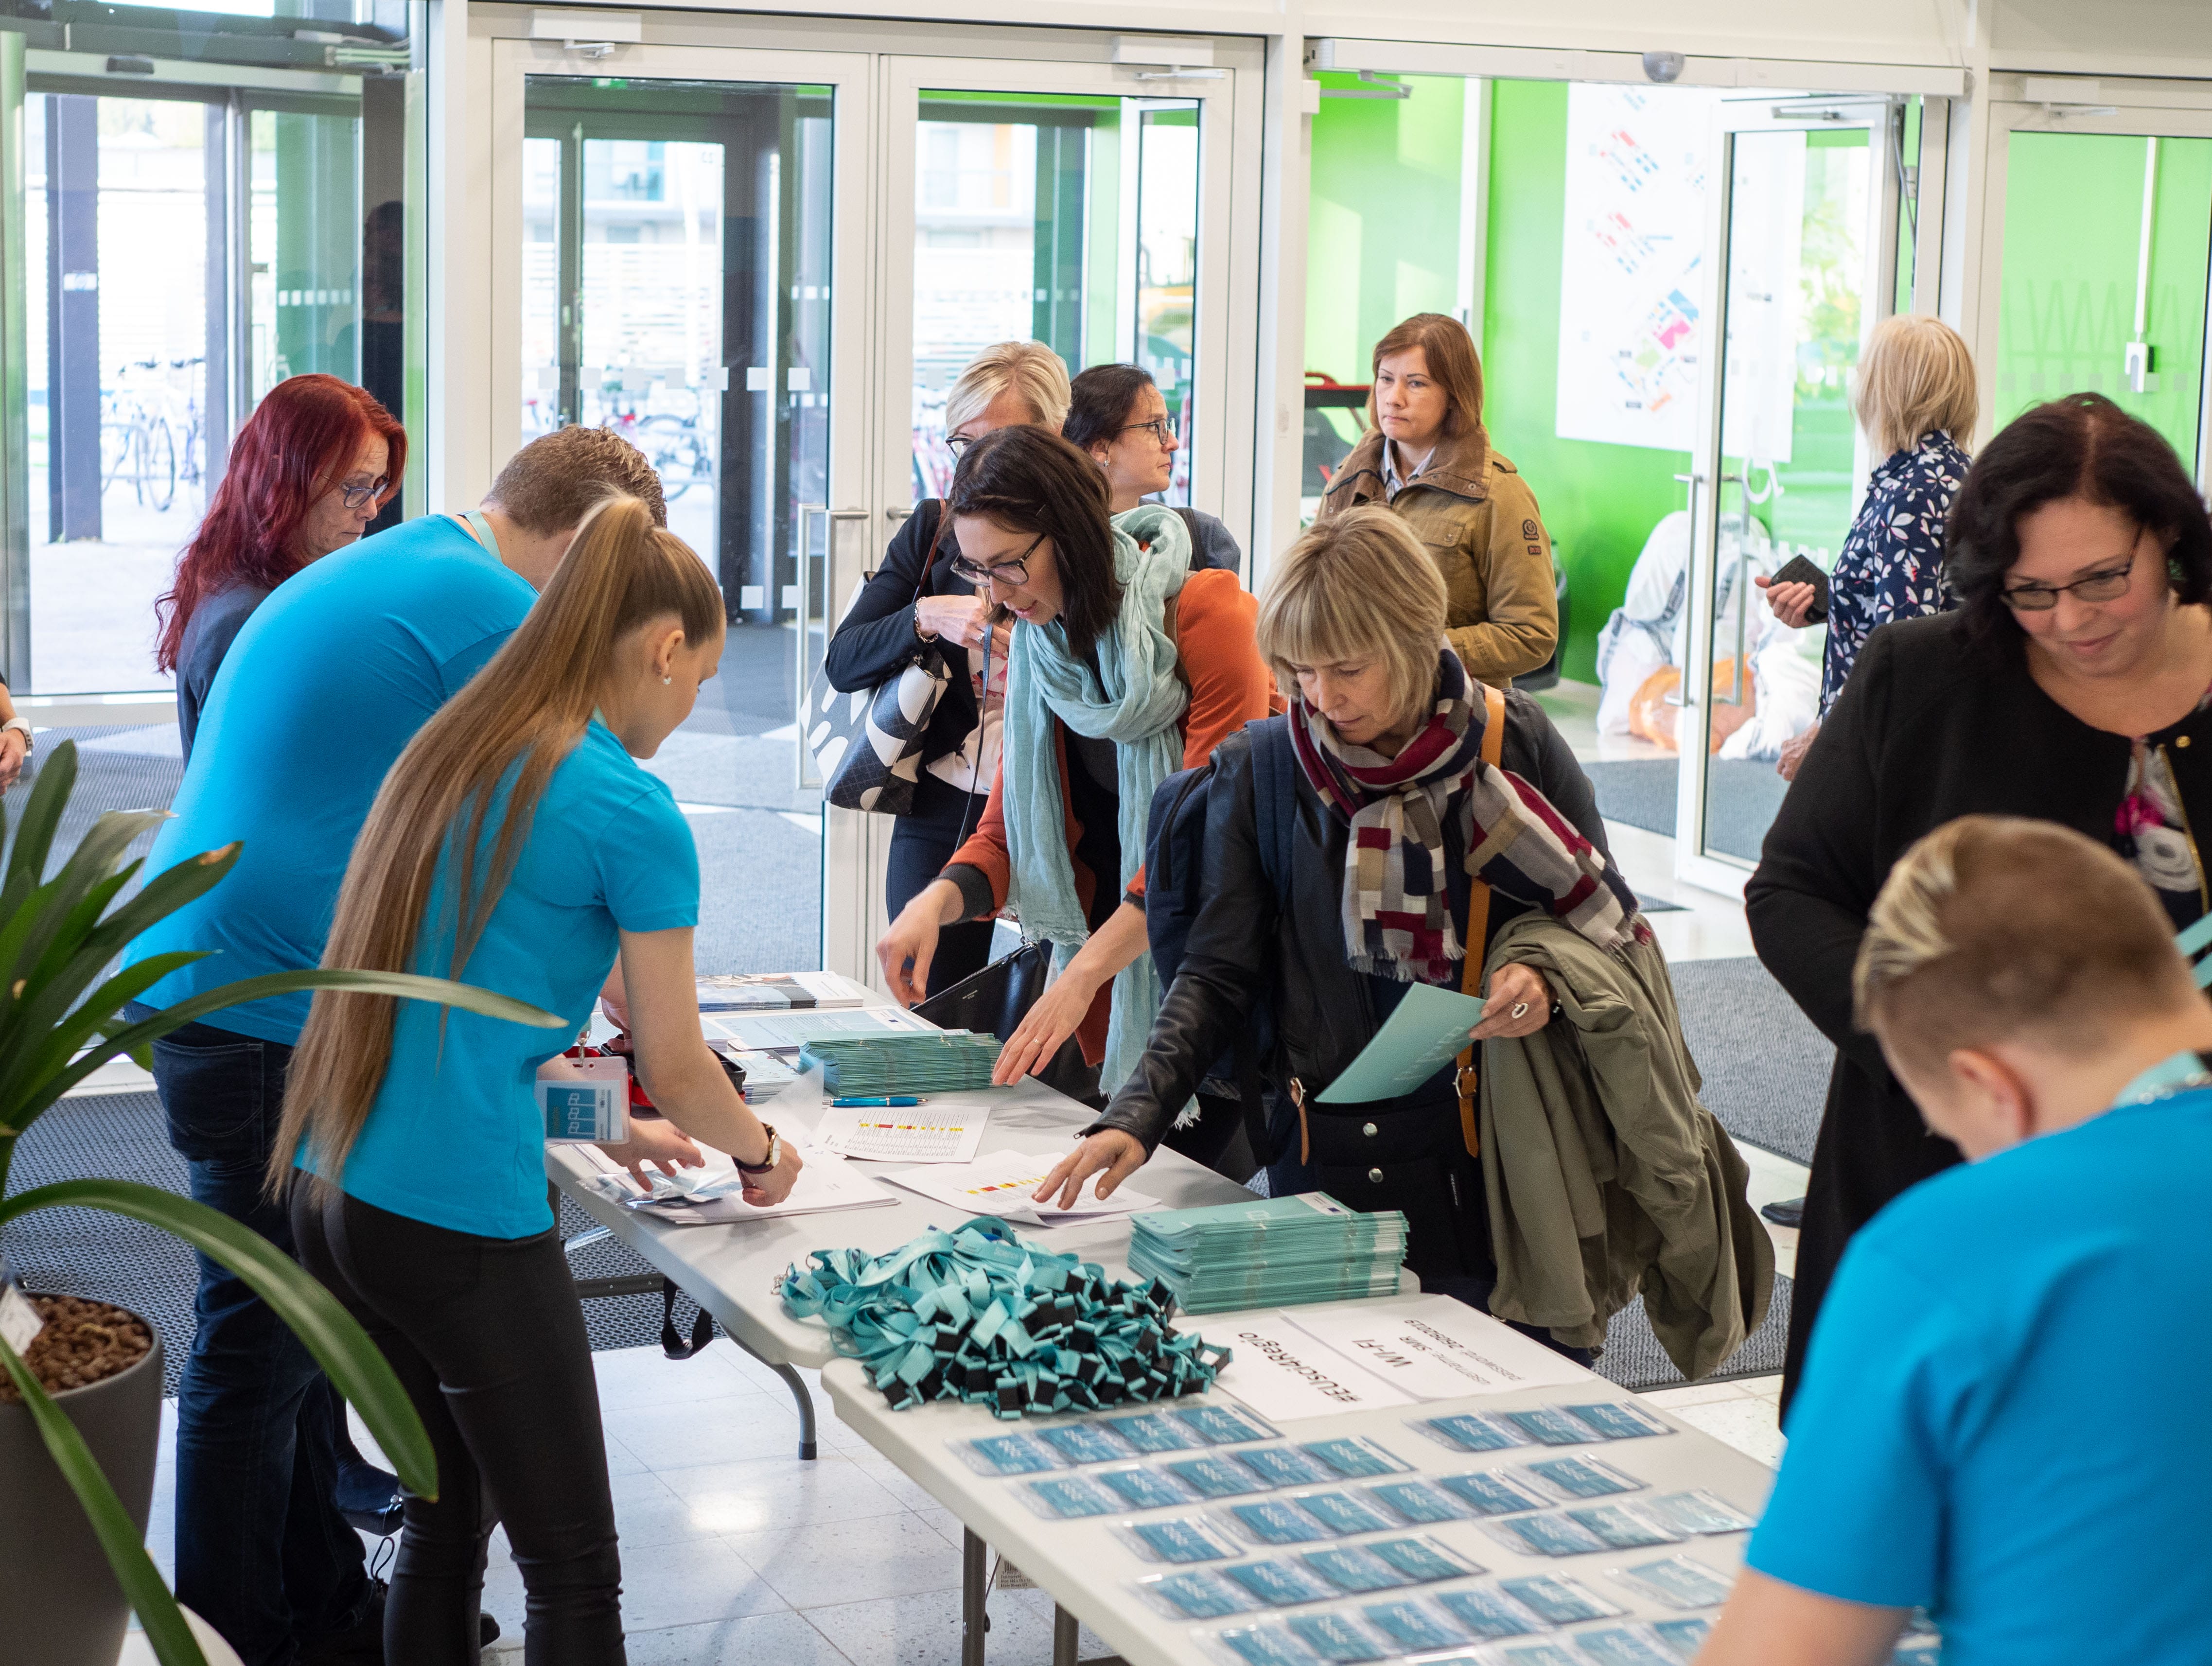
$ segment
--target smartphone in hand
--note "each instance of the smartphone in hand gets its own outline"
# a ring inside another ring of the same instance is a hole
[[[1808,624],[1824,623],[1829,615],[1830,589],[1828,575],[1801,552],[1770,576],[1770,584],[1805,583],[1812,585],[1815,592],[1814,602],[1805,617]]]

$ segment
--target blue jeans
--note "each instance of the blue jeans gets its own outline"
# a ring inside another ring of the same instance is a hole
[[[198,1328],[179,1386],[175,1521],[176,1595],[222,1633],[248,1666],[290,1666],[302,1645],[356,1623],[369,1597],[362,1541],[339,1513],[336,1500],[340,1401],[303,1345],[243,1280],[202,1254],[195,1307]],[[191,1196],[249,1226],[291,1256],[295,1250],[286,1203],[264,1195],[264,1171],[281,1112],[289,1047],[194,1023],[154,1043],[155,1076],[173,1147],[188,1160]]]

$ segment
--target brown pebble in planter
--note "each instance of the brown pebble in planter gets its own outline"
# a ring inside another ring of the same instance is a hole
[[[122,1372],[142,1359],[152,1347],[152,1334],[144,1321],[125,1309],[106,1303],[73,1297],[33,1296],[30,1298],[46,1322],[23,1358],[34,1377],[50,1394],[87,1386]],[[0,1372],[0,1404],[19,1403],[20,1397],[12,1381]]]

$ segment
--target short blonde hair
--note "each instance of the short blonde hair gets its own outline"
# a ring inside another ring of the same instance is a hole
[[[1433,700],[1448,611],[1447,590],[1435,562],[1398,514],[1385,508],[1364,505],[1311,526],[1274,564],[1259,599],[1257,646],[1287,700],[1297,697],[1295,667],[1373,659],[1385,666],[1392,709],[1401,722],[1424,715]]]
[[[1962,447],[1970,442],[1979,410],[1975,368],[1967,344],[1952,328],[1934,316],[1899,314],[1883,319],[1874,330],[1857,366],[1855,412],[1880,458],[1913,447],[1925,434],[1940,430]]]
[[[1854,1020],[1905,1065],[1937,1074],[1952,1052],[2018,1039],[2061,1051],[2091,1052],[2107,1043],[2116,1023],[2188,1007],[2198,999],[2165,909],[2140,875],[2108,847],[2055,822],[1977,814],[1952,820],[1919,840],[1897,861],[1875,901],[1853,970]]]
[[[1034,424],[1058,433],[1065,423],[1071,402],[1070,379],[1065,362],[1051,349],[1032,339],[1000,343],[983,350],[966,368],[948,392],[945,415],[946,432],[954,433],[982,414],[1000,394],[1012,389],[1030,408]]]

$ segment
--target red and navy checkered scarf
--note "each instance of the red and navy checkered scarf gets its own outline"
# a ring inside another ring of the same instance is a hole
[[[1467,951],[1452,921],[1446,869],[1445,815],[1461,818],[1467,870],[1509,896],[1546,909],[1602,949],[1623,946],[1637,930],[1637,901],[1620,873],[1534,787],[1510,772],[1480,761],[1486,708],[1457,655],[1446,646],[1440,654],[1437,698],[1429,722],[1393,757],[1346,741],[1303,700],[1295,701],[1289,729],[1305,776],[1326,805],[1349,824],[1342,908],[1349,964],[1358,970],[1408,982],[1452,982]]]

